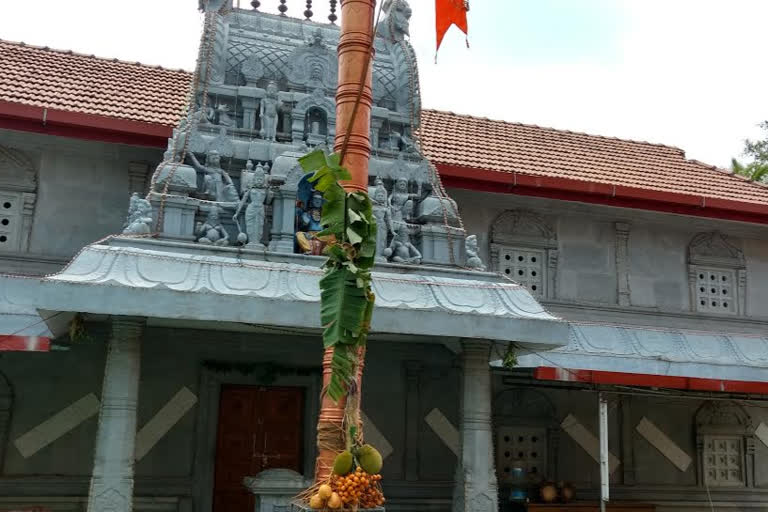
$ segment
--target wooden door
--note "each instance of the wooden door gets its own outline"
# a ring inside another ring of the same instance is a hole
[[[213,512],[249,512],[254,510],[255,496],[243,486],[243,477],[254,476],[265,469],[276,468],[286,468],[302,473],[302,463],[304,395],[303,388],[239,386],[223,386],[220,398],[214,488]]]

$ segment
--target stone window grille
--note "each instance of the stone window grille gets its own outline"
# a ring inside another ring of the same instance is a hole
[[[699,467],[699,484],[706,487],[754,487],[755,447],[754,430],[749,416],[744,409],[737,405],[725,402],[706,402],[698,411],[696,417],[698,463]]]
[[[737,315],[744,315],[746,310],[746,269],[744,255],[737,242],[717,232],[698,234],[691,242],[688,249],[689,283],[692,310],[705,313]]]
[[[0,146],[0,253],[7,252],[18,253],[28,251],[36,198],[37,181],[35,172],[31,162],[24,154],[17,150]]]
[[[521,468],[526,478],[536,482],[548,478],[557,478],[557,463],[560,429],[553,405],[545,395],[539,392],[518,388],[511,388],[497,394],[493,399],[496,472],[499,486],[503,488],[512,484],[520,476],[515,474],[515,468]]]
[[[503,212],[494,222],[491,229],[490,251],[493,270],[506,276],[527,288],[536,298],[554,298],[556,294],[556,281],[558,250],[556,233],[547,221],[535,213],[522,210],[512,210]]]

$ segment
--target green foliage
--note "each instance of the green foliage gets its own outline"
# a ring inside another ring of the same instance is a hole
[[[746,165],[741,163],[736,159],[732,159],[732,169],[734,173],[745,177],[753,181],[768,183],[768,135],[765,139],[754,141],[749,139],[745,141],[745,146],[743,154],[753,159],[753,161]],[[759,126],[766,132],[768,132],[768,121],[763,121]]]
[[[518,364],[517,353],[516,347],[514,343],[510,343],[507,347],[507,350],[504,356],[502,363],[503,367],[509,369],[515,368]]]
[[[324,197],[321,221],[324,229],[316,236],[328,242],[324,252],[328,259],[324,265],[324,276],[320,279],[321,299],[321,320],[323,328],[323,341],[325,348],[334,348],[331,381],[326,391],[333,400],[338,401],[347,394],[354,380],[357,364],[358,352],[365,344],[370,325],[375,297],[371,290],[371,269],[374,263],[376,231],[371,202],[367,194],[362,192],[346,192],[338,182],[351,179],[349,172],[339,164],[339,156],[318,149],[298,159],[304,171],[312,174],[309,180]]]

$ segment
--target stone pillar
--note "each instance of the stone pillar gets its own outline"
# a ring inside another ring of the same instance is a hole
[[[630,225],[626,223],[615,222],[616,246],[616,251],[615,255],[617,282],[617,292],[618,304],[622,306],[627,306],[631,305],[631,296],[629,280],[629,262],[628,243],[630,231]]]
[[[107,351],[95,448],[94,465],[88,500],[88,512],[131,512],[133,508],[134,460],[140,368],[140,342],[145,319],[129,317],[114,317]]]
[[[465,339],[462,343],[463,350],[462,359],[462,386],[460,432],[460,460],[458,464],[454,494],[454,512],[496,512],[498,508],[498,494],[493,449],[491,394],[491,380],[489,360],[491,345],[487,342]]]

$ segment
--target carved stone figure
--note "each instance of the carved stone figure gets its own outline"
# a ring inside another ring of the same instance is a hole
[[[223,6],[227,4],[226,0],[198,0],[198,10],[206,12],[215,12],[221,10]]]
[[[260,101],[260,117],[261,125],[260,136],[266,140],[275,142],[276,138],[278,119],[278,115],[282,107],[281,102],[278,97],[278,89],[277,85],[274,81],[270,81],[266,89],[266,96]]]
[[[130,199],[129,211],[126,223],[122,233],[126,235],[149,235],[151,232],[151,225],[153,221],[152,216],[152,206],[148,200],[140,198],[137,193],[133,193]]]
[[[232,127],[234,124],[233,118],[229,116],[230,109],[229,105],[223,103],[219,104],[217,109],[218,117],[218,124],[224,126],[228,127]]]
[[[383,182],[380,178],[377,178],[373,192],[371,195],[373,214],[377,224],[376,251],[375,260],[381,262],[386,261],[384,253],[387,248],[387,242],[389,234],[395,235],[392,220],[391,213],[388,202],[388,194]]]
[[[466,261],[467,267],[478,270],[485,271],[486,267],[482,260],[478,254],[478,244],[476,235],[470,235],[465,239]]]
[[[306,254],[311,254],[320,255],[326,243],[321,240],[317,239],[315,235],[322,230],[321,218],[322,214],[323,196],[318,192],[314,192],[311,197],[309,204],[298,212],[297,223],[298,230],[296,234],[296,241],[301,251]]]
[[[196,241],[203,244],[211,244],[221,246],[229,245],[229,237],[226,231],[220,221],[220,208],[216,205],[212,205],[205,222],[199,223],[196,227],[195,233],[198,238]]]
[[[414,199],[418,199],[418,194],[410,194],[408,191],[408,182],[406,178],[401,177],[396,180],[391,196],[389,198],[392,221],[394,223],[401,223],[410,219],[413,215]]]
[[[263,168],[259,165],[253,173],[252,181],[248,190],[240,201],[233,217],[233,219],[239,228],[238,217],[243,207],[247,203],[244,217],[246,226],[247,237],[241,232],[238,236],[238,241],[242,243],[247,242],[247,246],[251,247],[264,248],[262,241],[265,218],[265,206],[271,203],[274,197],[274,192],[268,188],[268,181]]]
[[[239,198],[237,191],[230,176],[221,168],[220,159],[220,154],[216,151],[211,151],[207,154],[205,166],[200,163],[192,152],[189,154],[193,167],[198,171],[205,173],[203,188],[203,193],[218,202],[237,202]]]
[[[389,246],[384,252],[384,256],[393,262],[404,263],[417,264],[421,263],[422,255],[415,246],[411,243],[408,226],[404,223],[400,223],[397,228],[396,234]]]
[[[246,167],[241,171],[240,178],[240,190],[241,194],[245,194],[251,186],[253,182],[254,174],[254,163],[249,159],[246,163]]]
[[[383,6],[383,10],[388,14],[383,27],[387,32],[392,41],[402,41],[406,35],[409,35],[409,29],[410,19],[412,15],[412,11],[407,0],[387,0]]]

